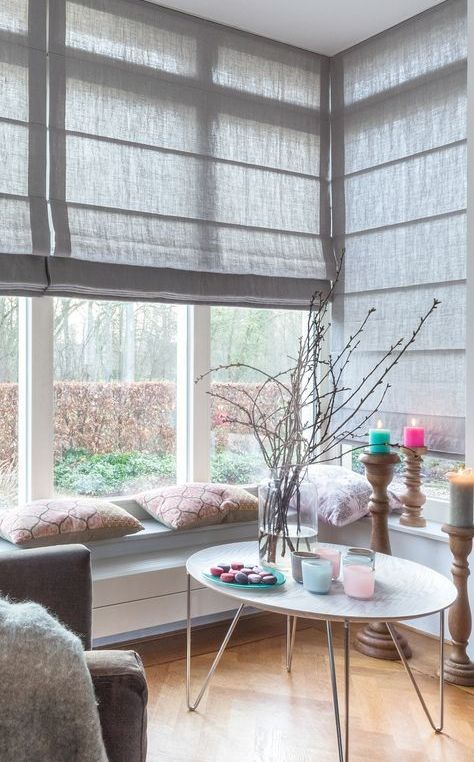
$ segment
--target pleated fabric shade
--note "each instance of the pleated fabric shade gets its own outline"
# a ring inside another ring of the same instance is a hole
[[[415,344],[395,368],[380,414],[396,440],[413,414],[430,432],[430,448],[441,452],[464,453],[466,206],[466,0],[449,0],[331,59],[166,9],[142,0],[0,0],[0,142],[3,157],[0,175],[0,292],[292,308],[305,307],[314,290],[327,288],[335,272],[335,250],[346,249],[345,267],[334,305],[334,352],[342,346],[371,306],[378,308],[343,379],[352,391],[392,342],[409,333],[435,297],[443,302]],[[362,405],[360,420],[369,412]]]
[[[345,375],[345,384],[353,388],[393,341],[408,336],[436,296],[442,303],[415,343],[390,376],[391,387],[380,410],[380,419],[393,430],[393,439],[400,441],[403,425],[408,425],[412,414],[430,430],[430,449],[453,453],[464,453],[466,218],[466,103],[467,33],[465,0],[450,0],[335,57],[332,62],[333,183],[335,246],[346,249],[344,276],[335,306],[335,319],[338,329],[336,349],[340,348],[370,307],[377,310],[357,352]]]
[[[31,228],[23,201],[23,221],[9,208],[21,229],[13,247],[2,231],[1,250],[18,256],[33,253],[48,255],[48,293],[123,298],[143,298],[193,302],[301,306],[318,286],[324,287],[334,273],[329,208],[329,61],[325,57],[259,38],[138,0],[57,0],[23,3],[22,30],[15,20],[22,2],[2,1],[4,24],[13,28],[13,54],[22,58],[21,76],[11,83],[0,105],[0,116],[23,120],[22,132],[32,131],[40,147],[33,160],[42,167],[28,167],[28,152],[22,143],[10,160],[13,174],[22,165],[21,187],[12,177],[7,192],[42,196],[40,245],[31,248]],[[40,82],[33,99],[31,77]],[[47,140],[45,134],[46,102],[49,110]],[[34,112],[38,100],[42,114]]]
[[[50,254],[50,239],[46,199],[47,130],[46,87],[46,4],[41,0],[33,4],[25,0],[0,0],[0,154],[1,158],[0,181],[0,283],[3,291],[36,294],[43,291],[47,283],[44,265],[40,258]]]

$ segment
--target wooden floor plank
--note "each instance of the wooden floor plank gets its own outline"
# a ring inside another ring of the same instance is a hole
[[[228,760],[244,760],[248,762],[336,762],[337,754],[324,627],[318,623],[300,622],[295,649],[292,675],[285,671],[285,621],[283,617],[264,614],[242,620],[197,713],[187,713],[185,705],[185,639],[183,634],[132,644],[145,661],[149,688],[149,762],[220,762]],[[401,665],[368,658],[351,650],[351,762],[474,762],[474,692],[446,685],[446,732],[442,736],[433,733]],[[414,654],[412,664],[429,707],[436,711],[439,685],[436,678],[437,641],[410,631],[408,635]],[[193,684],[195,693],[204,677],[228,625],[199,628],[194,637],[193,656]],[[335,626],[336,661],[342,689],[342,629]]]

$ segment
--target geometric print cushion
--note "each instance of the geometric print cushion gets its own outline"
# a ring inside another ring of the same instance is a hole
[[[78,542],[87,542],[118,537],[138,532],[144,528],[138,520],[120,507],[102,500],[85,498],[60,498],[33,501],[25,506],[0,512],[0,536],[14,544],[24,547],[31,547]]]
[[[173,529],[188,529],[197,525],[202,526],[234,521],[252,520],[256,518],[258,499],[240,487],[230,485],[196,482],[178,485],[166,486],[148,491],[135,498],[142,508],[158,521]]]
[[[335,526],[345,526],[369,514],[368,505],[372,489],[366,478],[350,469],[341,466],[313,464],[308,467],[307,478],[316,486],[318,495],[318,515],[322,521]],[[388,490],[390,511],[399,512],[404,508],[399,498],[393,491]]]

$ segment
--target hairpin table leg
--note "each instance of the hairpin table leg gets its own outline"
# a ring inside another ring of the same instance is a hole
[[[330,671],[333,701],[336,729],[338,749],[339,762],[344,762],[344,754],[340,718],[336,672],[334,654],[333,641],[332,626],[330,621],[326,621],[328,651]]]
[[[295,640],[296,633],[297,617],[288,615],[287,617],[286,640],[286,666],[287,672],[291,672],[293,652]]]
[[[207,688],[210,681],[214,674],[244,608],[246,604],[241,604],[236,613],[222,643],[218,652],[215,657],[210,669],[198,694],[194,702],[191,701],[191,602],[191,577],[187,573],[187,611],[186,666],[186,694],[187,706],[190,711],[196,710]]]
[[[333,641],[332,626],[330,621],[326,621],[328,651],[333,701],[336,729],[338,749],[339,762],[349,762],[349,719],[350,715],[349,706],[350,653],[350,624],[348,620],[344,620],[344,692],[345,714],[345,725],[344,744],[342,735],[339,706],[337,683],[337,678],[335,665]]]
[[[350,709],[349,705],[350,661],[350,622],[346,619],[344,622],[344,671],[345,693],[345,760],[348,762],[349,758],[349,725]]]
[[[423,709],[428,719],[431,726],[436,733],[442,732],[444,724],[444,628],[444,611],[440,611],[440,617],[439,640],[439,723],[438,727],[434,722],[421,692],[406,658],[400,646],[394,629],[392,624],[387,622],[387,627],[400,656],[402,662],[416,692]]]

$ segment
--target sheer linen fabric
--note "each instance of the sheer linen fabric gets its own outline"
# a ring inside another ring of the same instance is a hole
[[[330,232],[329,183],[329,59],[137,0],[0,0],[0,34],[5,38],[0,61],[7,84],[0,97],[0,144],[8,145],[0,193],[3,214],[0,229],[0,253],[16,256],[6,263],[5,290],[24,287],[18,260],[34,253],[47,258],[35,287],[56,294],[198,302],[302,306],[317,287],[325,287],[334,270]]]
[[[313,289],[325,286],[334,273],[332,247],[346,248],[345,272],[334,307],[335,350],[342,345],[368,307],[378,310],[344,381],[353,389],[390,343],[410,331],[436,295],[443,302],[414,347],[395,369],[380,413],[396,440],[413,413],[430,431],[430,449],[461,454],[464,450],[466,193],[466,0],[450,0],[329,60],[320,56],[191,17],[139,0],[0,0],[0,142],[4,159],[0,181],[0,292],[290,307],[305,306]],[[332,224],[329,191],[329,100],[332,129]]]
[[[429,430],[429,449],[452,453],[464,453],[466,206],[466,1],[450,0],[333,58],[332,63],[333,183],[335,244],[346,249],[344,276],[335,305],[335,319],[338,329],[336,349],[341,348],[371,306],[378,309],[362,337],[360,349],[345,373],[345,384],[353,389],[392,343],[409,335],[436,296],[442,303],[408,353],[390,375],[391,387],[382,404],[379,416],[393,431],[393,441],[400,441],[403,426],[409,424],[412,414]],[[368,414],[368,406],[363,406],[359,419]]]
[[[0,289],[7,293],[16,292],[34,294],[42,291],[46,285],[46,276],[41,260],[34,259],[33,255],[48,255],[50,247],[47,217],[45,180],[46,174],[46,54],[45,41],[46,5],[44,0],[29,4],[27,0],[1,0],[0,6],[0,147],[2,170],[0,174]]]

